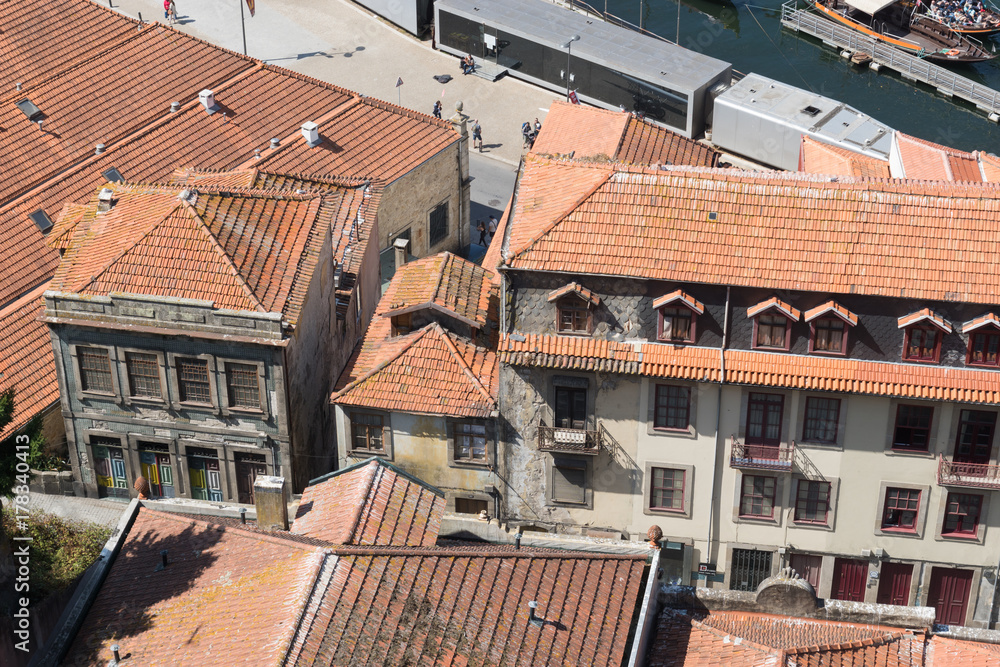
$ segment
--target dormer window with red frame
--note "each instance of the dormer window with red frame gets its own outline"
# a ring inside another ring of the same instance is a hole
[[[804,319],[810,326],[810,353],[841,355],[846,354],[848,329],[857,325],[858,319],[856,315],[835,301],[831,300],[804,313]]]
[[[904,330],[904,337],[902,353],[902,360],[926,363],[938,363],[940,358],[940,348],[944,334],[951,333],[953,327],[944,318],[930,310],[926,308],[898,319],[898,327]]]
[[[697,325],[697,317],[704,313],[704,305],[680,289],[653,300],[653,307],[658,311],[658,329],[657,334],[658,340],[675,343],[694,343],[696,339]]]
[[[556,304],[556,330],[560,333],[575,334],[588,334],[592,332],[593,324],[593,310],[600,302],[600,298],[587,289],[577,283],[573,282],[550,293],[547,300]]]
[[[1000,319],[995,313],[989,313],[966,323],[962,328],[963,333],[969,334],[969,343],[966,363],[972,365],[991,366],[995,367],[1000,366]]]
[[[789,350],[791,340],[791,325],[800,319],[800,311],[775,297],[747,308],[747,317],[754,319],[753,342],[753,348],[760,349]]]

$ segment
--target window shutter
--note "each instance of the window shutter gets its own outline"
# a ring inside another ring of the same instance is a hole
[[[553,499],[560,502],[578,503],[582,504],[586,503],[586,473],[585,464],[570,463],[566,464],[554,464],[552,471],[553,488],[552,493]]]

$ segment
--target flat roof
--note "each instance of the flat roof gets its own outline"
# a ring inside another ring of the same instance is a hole
[[[862,112],[841,102],[756,74],[750,74],[719,95],[716,102],[744,108],[760,115],[766,115],[802,129],[803,133],[820,138],[827,143],[881,159],[888,159],[891,146],[893,129]]]
[[[591,17],[542,0],[436,0],[435,7],[480,23],[488,24],[515,35],[558,49],[573,35],[579,34],[582,38],[572,44],[572,54],[650,83],[662,85],[682,92],[695,91],[731,69],[731,64],[637,32],[607,23],[596,17]]]

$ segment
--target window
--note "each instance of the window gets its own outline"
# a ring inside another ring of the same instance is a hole
[[[753,392],[749,394],[747,414],[746,435],[746,443],[752,445],[761,445],[776,446],[780,444],[784,396],[779,394],[768,394]]]
[[[80,374],[81,387],[82,391],[106,393],[110,394],[114,393],[109,353],[106,349],[87,347],[78,347],[77,352]]]
[[[983,464],[989,464],[992,455],[993,439],[997,416],[996,412],[972,410],[961,410],[960,415],[960,420],[955,450],[954,460],[957,462]]]
[[[975,494],[949,493],[947,499],[944,522],[941,532],[943,536],[955,536],[976,537],[978,533],[978,528],[982,505],[983,496]]]
[[[803,428],[803,440],[813,442],[836,443],[841,400],[837,399],[818,397],[808,397],[806,401],[805,416]]]
[[[445,239],[448,234],[448,202],[437,205],[430,213],[429,218],[429,244],[433,245]]]
[[[909,489],[889,487],[886,491],[881,527],[883,530],[915,532],[921,493],[918,489]]]
[[[254,364],[231,363],[227,361],[225,365],[229,407],[260,410],[261,405],[260,388],[258,378],[258,367]]]
[[[659,310],[659,340],[674,342],[694,342],[694,312],[689,308],[682,306],[676,307],[664,307]]]
[[[763,314],[756,317],[754,347],[761,348],[788,349],[788,344],[790,328],[788,318],[782,315],[774,314]]]
[[[992,328],[988,328],[972,334],[970,338],[968,360],[969,364],[996,366],[1000,365],[1000,331]]]
[[[902,404],[898,406],[892,445],[893,449],[916,451],[927,451],[929,446],[933,407],[927,406]]]
[[[579,504],[587,504],[587,462],[575,459],[554,459],[552,466],[552,490],[551,494],[553,502]]]
[[[180,400],[186,402],[211,404],[211,394],[207,360],[201,359],[191,359],[177,358],[176,362]]]
[[[654,428],[685,430],[689,428],[690,388],[672,385],[657,385],[655,391]]]
[[[651,468],[650,508],[658,510],[679,511],[684,511],[684,495],[685,473],[684,469]]]
[[[160,379],[160,367],[157,355],[151,353],[125,352],[126,367],[129,383],[130,395],[134,397],[158,399],[162,397],[162,389]]]
[[[579,297],[571,296],[559,300],[557,304],[557,331],[565,333],[590,333],[590,312],[589,303]]]
[[[458,422],[454,424],[454,461],[459,462],[485,462],[487,457],[487,444],[486,425],[482,424]]]
[[[479,515],[482,511],[489,512],[489,502],[483,499],[461,498],[455,497],[455,512],[460,514]]]
[[[834,354],[844,354],[846,347],[846,336],[847,328],[846,323],[841,319],[836,317],[816,319],[812,324],[812,351]]]
[[[903,360],[926,362],[938,362],[941,339],[941,331],[934,327],[927,327],[913,326],[906,329],[904,339]]]
[[[750,518],[773,518],[776,481],[776,477],[751,475],[743,475],[742,482],[739,516]]]
[[[555,426],[561,428],[586,429],[587,413],[587,389],[558,386],[555,389]]]
[[[353,449],[381,453],[385,451],[383,433],[383,419],[381,415],[358,413],[351,416],[351,424]]]
[[[794,514],[794,521],[801,523],[821,524],[826,525],[828,521],[828,515],[830,504],[830,492],[831,484],[825,481],[799,480],[798,484]]]

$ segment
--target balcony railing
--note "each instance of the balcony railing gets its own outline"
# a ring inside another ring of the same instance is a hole
[[[740,443],[734,435],[731,440],[731,450],[730,465],[734,468],[786,471],[791,471],[794,457],[794,442],[777,445],[761,445]]]
[[[946,459],[939,455],[939,464],[937,476],[937,484],[945,486],[953,486],[989,489],[1000,489],[1000,466],[996,465],[961,462]]]
[[[543,451],[595,455],[599,453],[602,441],[600,427],[596,430],[592,430],[547,426],[541,423],[538,427],[538,450]]]

